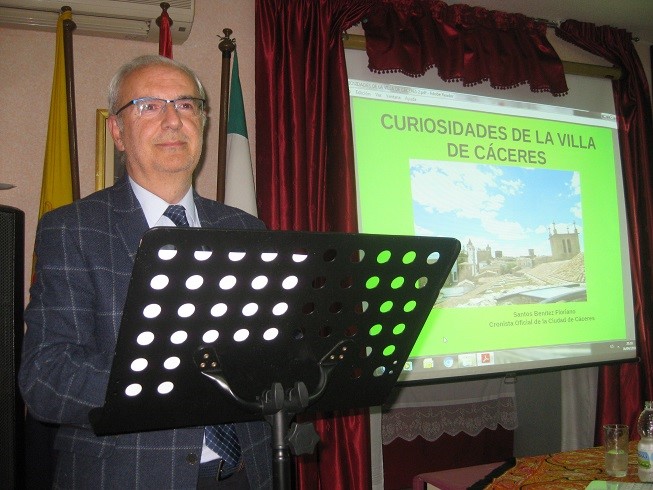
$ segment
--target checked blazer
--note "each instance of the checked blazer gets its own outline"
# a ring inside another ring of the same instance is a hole
[[[35,250],[37,258],[35,276],[30,292],[31,298],[25,313],[27,328],[24,339],[19,379],[21,392],[31,414],[39,420],[60,425],[55,441],[58,452],[54,488],[127,488],[188,489],[196,487],[203,436],[203,427],[98,437],[92,432],[88,418],[89,409],[103,405],[128,286],[139,242],[148,227],[144,214],[127,178],[123,177],[113,186],[45,214],[38,225]],[[272,488],[272,454],[269,425],[263,421],[236,424],[248,479],[252,488]],[[201,226],[229,229],[263,228],[262,221],[242,211],[193,194]]]

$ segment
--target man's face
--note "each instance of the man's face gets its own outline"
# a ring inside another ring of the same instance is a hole
[[[170,102],[163,112],[153,117],[143,118],[135,105],[129,106],[118,115],[109,117],[109,127],[117,148],[125,152],[127,171],[136,182],[147,188],[153,183],[164,182],[169,179],[190,178],[200,159],[203,139],[203,121],[200,115],[177,112]],[[194,82],[186,73],[169,66],[154,65],[138,69],[125,78],[120,89],[118,108],[135,99],[146,97],[155,97],[168,100],[186,96],[199,97]]]

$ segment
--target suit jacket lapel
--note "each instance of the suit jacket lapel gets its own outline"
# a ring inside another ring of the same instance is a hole
[[[115,185],[109,189],[109,193],[110,205],[113,209],[114,223],[114,228],[125,247],[125,251],[130,257],[133,264],[137,250],[143,235],[148,229],[147,221],[140,205],[133,192],[126,176],[123,176]]]
[[[195,190],[193,192],[193,196],[197,213],[198,218],[202,227],[208,227],[212,225],[207,214],[200,200],[199,196]]]

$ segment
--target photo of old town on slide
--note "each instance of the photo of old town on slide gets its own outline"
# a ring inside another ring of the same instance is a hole
[[[435,236],[442,235],[443,231],[461,241],[462,251],[435,306],[441,308],[484,307],[488,306],[587,301],[584,264],[581,195],[579,172],[570,171],[436,161],[412,160],[410,165],[415,231],[416,235]]]

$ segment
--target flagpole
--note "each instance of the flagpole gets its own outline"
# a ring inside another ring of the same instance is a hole
[[[226,157],[227,137],[228,106],[229,104],[229,82],[231,54],[236,48],[235,39],[230,38],[233,31],[228,28],[223,29],[224,37],[222,37],[218,47],[222,53],[222,62],[221,85],[219,116],[219,134],[218,157],[217,192],[217,200],[224,203],[225,189]]]
[[[72,197],[73,201],[80,198],[80,186],[77,143],[75,97],[74,82],[73,43],[72,33],[76,26],[73,20],[66,19],[63,23],[64,29],[64,34],[63,38],[67,102],[67,111],[69,135],[69,143],[71,174],[72,192]],[[63,12],[72,10],[69,6],[65,6],[60,9]]]

